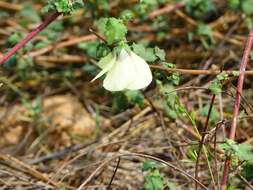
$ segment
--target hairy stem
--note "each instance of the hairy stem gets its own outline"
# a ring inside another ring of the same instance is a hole
[[[40,24],[40,25],[27,35],[27,37],[22,40],[17,44],[8,52],[0,59],[0,64],[2,64],[6,61],[20,49],[24,46],[30,41],[39,33],[43,30],[58,17],[61,13],[53,13],[53,14],[49,16],[45,19],[43,23]]]
[[[233,114],[232,121],[229,134],[229,139],[234,140],[236,131],[237,123],[237,117],[239,112],[241,97],[243,87],[245,72],[244,74],[247,65],[251,49],[253,41],[253,29],[252,27],[248,36],[245,48],[242,59],[240,64],[240,68],[239,72],[240,72],[237,83],[236,95],[234,104],[233,109]],[[230,159],[231,158],[227,157],[224,164],[223,176],[222,177],[221,185],[220,189],[223,190],[225,190],[227,185],[228,178],[229,172],[230,163]]]

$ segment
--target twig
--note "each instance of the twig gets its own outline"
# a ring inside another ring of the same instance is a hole
[[[173,165],[172,164],[161,159],[151,155],[141,153],[137,153],[129,152],[128,153],[124,153],[116,155],[106,160],[94,171],[92,173],[78,188],[77,190],[82,190],[92,179],[98,172],[110,162],[115,159],[121,157],[129,156],[140,157],[153,160],[164,164],[169,167],[179,172],[186,177],[191,179],[199,184],[203,189],[208,190],[208,188],[192,176],[191,175],[187,173],[183,170]]]
[[[22,6],[18,4],[11,3],[0,1],[0,8],[6,9],[14,11],[20,11],[22,8]]]
[[[208,113],[205,124],[202,137],[201,138],[198,149],[197,158],[195,166],[195,178],[198,179],[198,173],[199,165],[200,155],[204,144],[206,133],[208,128],[208,124],[210,119],[212,109],[214,102],[216,96],[214,95],[213,94],[210,105],[208,112]],[[198,188],[198,183],[195,183],[195,189],[197,190]]]
[[[31,32],[31,33],[28,34],[26,38],[22,40],[17,44],[8,52],[0,59],[0,65],[4,63],[6,61],[20,49],[24,46],[30,41],[39,33],[43,30],[52,22],[62,13],[55,12],[57,13],[54,13],[45,19],[45,21]]]
[[[217,152],[217,132],[220,127],[224,128],[223,127],[224,121],[223,119],[222,122],[218,123],[215,128],[214,139],[214,145],[213,143],[214,151],[214,158],[216,175],[218,187],[220,186],[220,182],[219,171],[218,167]]]
[[[6,154],[1,154],[0,152],[0,159],[1,161],[5,161],[7,165],[8,165],[15,168],[19,169],[19,168],[24,171],[28,173],[35,178],[36,178],[45,182],[47,182],[49,181],[49,177],[47,175],[43,174],[37,170],[33,168],[29,165],[11,156]],[[54,187],[58,187],[58,184],[55,182],[51,180],[50,179],[50,184],[54,186]]]
[[[98,36],[96,37],[100,39],[105,43],[107,43],[106,39],[98,33],[91,28],[89,28],[89,32],[90,32],[96,36]]]
[[[151,63],[150,67],[153,69],[163,70],[164,71],[169,73],[176,72],[180,73],[181,74],[198,75],[216,75],[220,74],[220,70],[202,70],[186,69],[171,68],[167,68],[163,66],[159,65],[152,65]],[[229,75],[233,75],[239,71],[230,70],[232,71],[226,70],[225,70],[221,72],[223,72]],[[245,71],[245,70],[241,72],[245,74],[246,75],[253,75],[253,71]]]
[[[247,186],[251,189],[253,189],[253,187],[250,183],[246,178],[239,174],[237,174]]]
[[[118,161],[116,167],[112,176],[110,182],[107,187],[107,190],[110,190],[110,187],[116,174],[118,168],[120,163],[120,159],[121,160],[119,156]]]
[[[181,2],[177,3],[172,5],[170,4],[160,9],[155,10],[148,15],[149,19],[153,19],[158,16],[168,13],[174,10],[179,9],[185,6],[185,3]]]
[[[225,38],[223,34],[217,31],[213,31],[213,33],[212,33],[215,38],[223,40],[225,39],[225,41],[226,41],[237,46],[241,46],[243,43],[244,42],[231,38]],[[185,14],[181,11],[180,10],[176,10],[175,12],[177,15],[178,16],[186,20],[186,22],[187,22],[193,26],[197,26],[199,24],[196,21]]]
[[[240,106],[241,97],[243,86],[245,74],[245,70],[247,65],[253,41],[253,28],[252,28],[249,33],[242,59],[240,64],[240,68],[239,72],[240,72],[238,79],[237,86],[236,96],[233,108],[233,112],[232,121],[229,134],[229,139],[234,140],[236,131],[237,123],[237,119]],[[223,174],[221,184],[221,190],[225,190],[227,185],[228,177],[229,173],[230,159],[228,156],[225,161],[224,166]]]
[[[40,157],[35,159],[28,162],[30,164],[37,164],[41,162],[43,162],[54,159],[58,159],[64,157],[66,155],[71,154],[85,148],[86,147],[87,147],[97,142],[97,140],[93,140],[93,141],[87,143],[81,144],[76,145],[68,147],[62,150],[54,152],[50,154],[43,156]]]
[[[57,44],[51,44],[45,47],[35,51],[27,53],[25,56],[31,57],[35,57],[41,55],[42,55],[53,50],[70,46],[72,46],[81,42],[95,40],[97,39],[97,36],[93,34],[89,34],[84,36],[73,38],[70,39]]]

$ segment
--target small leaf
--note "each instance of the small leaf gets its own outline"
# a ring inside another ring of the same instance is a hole
[[[79,48],[85,51],[88,56],[93,57],[95,58],[97,55],[97,49],[99,45],[99,42],[97,41],[93,42],[82,42],[77,45],[78,47]]]
[[[239,76],[240,72],[238,71],[233,71],[232,74],[234,76]]]
[[[251,0],[243,0],[242,3],[241,7],[242,5],[242,9],[244,13],[249,15],[253,13],[253,1]]]
[[[163,167],[162,165],[155,162],[145,161],[144,160],[142,167],[142,171],[146,171],[155,169],[159,169]]]
[[[221,83],[216,80],[214,80],[209,87],[209,89],[213,94],[217,95],[221,93],[222,91],[222,87]]]
[[[252,150],[251,145],[244,143],[243,144],[239,144],[238,146],[238,150],[237,150],[236,154],[241,161],[253,162],[253,154]]]
[[[246,161],[252,163],[253,161],[253,154],[252,150],[251,145],[245,143],[239,144],[235,144],[237,143],[230,139],[226,139],[225,143],[220,144],[220,148],[222,148],[225,152],[226,154],[232,156],[230,155],[235,155],[241,161]]]
[[[233,9],[238,9],[240,6],[240,0],[228,0],[229,7]]]
[[[140,91],[136,90],[129,90],[125,92],[125,94],[127,98],[129,103],[135,105],[139,105],[141,107],[145,106],[144,105],[144,97]]]
[[[210,121],[211,123],[215,123],[218,119],[219,118],[219,114],[215,108],[216,107],[213,107],[211,113],[210,117]],[[210,105],[205,105],[200,111],[201,115],[203,116],[207,116],[208,114],[209,109]]]
[[[164,50],[159,48],[160,47],[156,47],[154,48],[155,54],[161,61],[165,61],[165,58],[166,54]]]
[[[98,21],[97,25],[100,32],[101,33],[105,36],[107,41],[109,45],[112,45],[114,43],[121,42],[119,41],[125,40],[125,36],[127,32],[127,28],[126,27],[121,19],[117,19],[112,17],[110,18],[103,18]]]
[[[147,48],[143,45],[142,44],[138,44],[134,43],[132,46],[133,50],[136,54],[140,56],[144,59],[149,62],[154,62],[157,58],[156,54],[154,52],[153,48]]]
[[[151,171],[149,175],[145,177],[145,181],[144,188],[146,190],[162,190],[164,187],[164,180],[159,171],[157,170]]]
[[[177,187],[175,183],[173,182],[167,182],[167,186],[169,189],[170,190],[177,190]]]
[[[47,12],[52,10],[61,13],[65,14],[69,14],[74,11],[74,10],[83,6],[84,5],[82,0],[48,0],[48,4],[47,6],[43,8],[43,12]]]

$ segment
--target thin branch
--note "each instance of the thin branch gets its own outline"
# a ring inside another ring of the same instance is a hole
[[[172,4],[170,4],[160,9],[155,10],[148,15],[149,19],[153,19],[158,16],[169,13],[170,12],[174,10],[179,9],[185,6],[185,3],[181,2],[178,3],[170,5]]]
[[[161,70],[169,73],[176,72],[180,73],[180,74],[197,75],[216,75],[220,74],[220,70],[203,70],[185,69],[171,68],[167,68],[163,66],[159,65],[156,65],[150,64],[150,67],[153,69]],[[225,70],[221,72],[228,74],[229,75],[233,75],[237,73],[239,71],[231,70]],[[253,71],[244,71],[246,70],[240,72],[244,74],[245,75],[253,75]]]
[[[186,177],[198,183],[203,189],[208,190],[208,188],[192,176],[183,170],[177,167],[172,164],[154,156],[146,154],[141,153],[127,152],[129,153],[125,153],[119,154],[105,160],[97,169],[93,171],[89,177],[79,186],[77,190],[82,190],[94,177],[98,172],[110,162],[115,159],[121,157],[129,156],[140,157],[153,160],[164,164],[169,167],[179,172]]]
[[[229,139],[234,140],[236,131],[237,123],[237,119],[239,111],[240,105],[241,97],[243,86],[245,74],[245,70],[247,65],[251,49],[253,41],[253,28],[252,28],[249,33],[245,48],[242,59],[240,65],[239,75],[238,79],[237,86],[236,96],[233,108],[233,114],[232,121],[229,134]],[[230,159],[229,157],[225,160],[223,174],[221,184],[221,190],[225,190],[227,185],[228,178],[229,172],[230,163]]]
[[[12,3],[10,3],[2,1],[0,1],[0,8],[14,11],[20,11],[22,8],[22,6],[18,4],[14,3],[16,4]]]
[[[17,44],[8,52],[0,59],[0,65],[4,63],[6,61],[20,49],[23,47],[30,41],[39,33],[43,30],[58,17],[61,13],[55,12],[57,13],[54,13],[45,19],[45,21],[36,28],[30,33],[27,36],[27,37],[22,40]]]
[[[210,119],[212,109],[214,102],[216,96],[214,95],[213,94],[210,105],[208,112],[208,113],[205,124],[202,137],[201,138],[199,145],[198,150],[197,158],[195,166],[195,178],[198,179],[198,174],[200,155],[204,144],[206,133],[208,128],[208,124]],[[198,188],[198,183],[195,183],[195,189],[197,190]]]
[[[107,187],[107,190],[110,190],[110,187],[117,172],[120,162],[120,161],[121,160],[119,156],[116,167],[112,176],[110,182]]]

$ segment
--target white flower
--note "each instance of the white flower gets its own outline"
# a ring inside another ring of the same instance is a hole
[[[152,79],[152,74],[150,69],[148,65],[145,60],[140,57],[133,52],[128,50],[122,49],[118,55],[111,53],[106,56],[99,61],[98,66],[103,70],[91,81],[93,81],[100,77],[104,74],[107,74],[103,82],[103,87],[108,90],[111,91],[134,90],[141,89],[147,87],[151,83]]]

